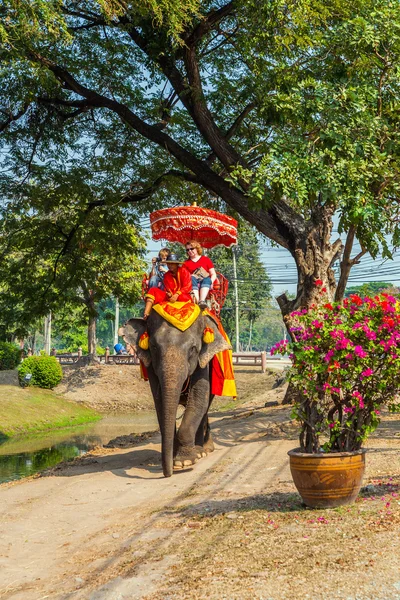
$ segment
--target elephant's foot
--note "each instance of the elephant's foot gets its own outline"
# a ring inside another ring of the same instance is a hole
[[[198,452],[196,447],[184,448],[186,447],[180,447],[174,459],[173,464],[174,470],[178,470],[186,468],[191,466],[195,464],[198,460]]]
[[[209,435],[208,439],[204,442],[203,447],[203,449],[207,455],[214,451],[215,448],[214,445],[211,435]]]
[[[196,445],[195,447],[195,451],[196,449],[198,459],[199,459],[203,458],[207,456],[207,454],[204,448],[201,446]]]

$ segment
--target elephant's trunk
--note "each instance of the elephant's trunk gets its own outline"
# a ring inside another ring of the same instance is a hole
[[[162,464],[164,476],[169,478],[173,473],[173,463],[174,443],[176,424],[176,415],[183,384],[188,374],[188,370],[186,362],[186,358],[182,353],[180,348],[176,347],[172,348],[168,348],[168,352],[163,356],[160,357],[160,368],[158,374],[161,387],[162,403],[161,427],[162,445]]]
[[[162,439],[162,463],[163,473],[165,477],[170,477],[173,473],[173,455],[174,441],[176,422],[176,415],[180,394],[175,391],[163,393],[161,433]]]

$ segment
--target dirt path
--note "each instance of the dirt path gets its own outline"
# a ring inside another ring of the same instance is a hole
[[[195,465],[195,469],[179,472],[167,480],[161,474],[158,434],[134,448],[113,450],[81,459],[72,466],[55,470],[50,476],[0,487],[0,599],[43,600],[50,597],[59,600],[101,600],[234,599],[284,600],[293,598],[370,600],[400,598],[400,507],[397,489],[400,478],[400,447],[398,420],[391,416],[372,443],[366,482],[372,482],[359,503],[350,508],[327,511],[309,511],[302,508],[291,481],[286,452],[295,445],[295,430],[289,419],[289,410],[282,407],[264,408],[264,401],[277,393],[272,391],[227,414],[214,413],[213,430],[217,443],[215,452]]]

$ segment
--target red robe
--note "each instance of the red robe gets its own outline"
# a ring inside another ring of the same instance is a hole
[[[192,282],[190,273],[185,267],[179,267],[175,277],[171,271],[166,272],[163,280],[164,290],[154,287],[149,289],[145,297],[153,299],[155,303],[161,303],[169,300],[169,297],[166,292],[171,292],[171,295],[178,293],[177,301],[184,302],[191,300]]]

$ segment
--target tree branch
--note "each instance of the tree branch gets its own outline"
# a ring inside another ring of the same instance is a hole
[[[226,140],[230,139],[235,135],[239,128],[241,124],[246,117],[256,105],[254,102],[249,103],[235,120],[224,136]],[[214,162],[216,158],[216,154],[212,151],[206,159],[206,164],[210,165]]]
[[[63,85],[67,89],[84,98],[91,106],[105,108],[117,114],[121,120],[145,138],[161,147],[194,174],[196,183],[217,195],[269,238],[285,248],[289,248],[288,238],[292,239],[295,233],[304,229],[304,221],[284,200],[278,200],[267,210],[261,209],[257,211],[249,208],[248,198],[244,192],[237,187],[233,186],[209,167],[205,161],[201,160],[174,140],[168,135],[154,126],[147,123],[139,117],[127,106],[84,86],[68,71],[41,55],[31,52],[30,57],[48,68]]]
[[[341,301],[344,295],[351,269],[356,264],[358,264],[363,255],[367,253],[366,249],[362,247],[361,251],[353,258],[350,257],[354,242],[356,230],[355,225],[351,225],[348,232],[343,253],[343,257],[340,266],[340,276],[335,295],[335,301]]]
[[[187,46],[194,46],[207,34],[212,30],[227,16],[228,16],[234,12],[234,2],[229,2],[217,10],[210,11],[203,19],[191,32],[187,32],[182,36]]]
[[[20,119],[27,111],[30,105],[29,103],[25,103],[22,109],[19,110],[16,114],[8,113],[9,115],[7,119],[1,123],[0,124],[0,132],[4,131],[11,123]],[[2,114],[8,114],[4,111],[0,111],[4,113]]]

